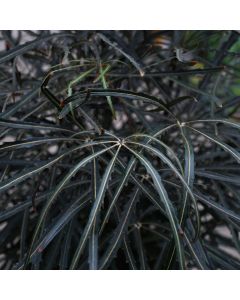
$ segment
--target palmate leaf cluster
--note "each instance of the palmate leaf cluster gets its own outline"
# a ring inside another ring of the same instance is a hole
[[[240,188],[239,153],[240,137],[239,109],[240,105],[239,77],[240,73],[240,37],[238,31],[165,31],[2,31],[0,41],[0,101],[1,105],[0,120],[0,269],[90,269],[94,270],[147,269],[240,269]]]

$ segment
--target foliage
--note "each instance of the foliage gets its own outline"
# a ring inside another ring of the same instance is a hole
[[[1,31],[0,78],[0,97],[1,101],[0,126],[1,143],[0,150],[1,175],[0,180],[0,265],[2,269],[240,269],[240,196],[239,150],[240,140],[239,108],[240,104],[239,75],[239,33],[235,31],[167,31]]]

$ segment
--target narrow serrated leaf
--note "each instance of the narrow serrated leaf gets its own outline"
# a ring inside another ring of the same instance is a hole
[[[125,56],[136,68],[139,72],[141,76],[144,76],[145,73],[142,65],[140,62],[138,57],[131,51],[131,54],[129,48],[125,48],[122,40],[121,45],[112,37],[109,36],[105,33],[98,33],[98,36],[105,42],[111,46]]]

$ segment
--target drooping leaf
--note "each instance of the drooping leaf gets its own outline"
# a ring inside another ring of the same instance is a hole
[[[111,161],[107,167],[102,179],[101,184],[98,190],[97,196],[94,202],[88,221],[86,225],[83,233],[78,245],[77,249],[75,253],[71,264],[70,269],[75,269],[79,260],[80,256],[85,245],[89,234],[94,222],[95,217],[98,210],[104,197],[107,186],[116,158],[117,157],[121,147],[121,145],[120,145]]]
[[[127,204],[122,213],[121,219],[120,219],[117,227],[115,230],[112,238],[107,249],[104,254],[100,262],[100,266],[99,268],[100,270],[106,268],[113,258],[119,248],[120,245],[123,240],[125,232],[129,223],[130,217],[130,215],[133,209],[137,199],[139,192],[139,188],[137,188],[131,196],[130,200],[127,203]]]
[[[127,149],[133,153],[145,167],[147,171],[153,179],[155,187],[164,205],[166,213],[168,217],[172,230],[175,242],[180,266],[180,268],[184,269],[185,267],[185,262],[184,255],[182,247],[181,238],[179,232],[180,225],[177,219],[175,211],[168,197],[168,195],[161,181],[161,178],[158,173],[147,159],[130,148],[128,146],[124,145]]]

